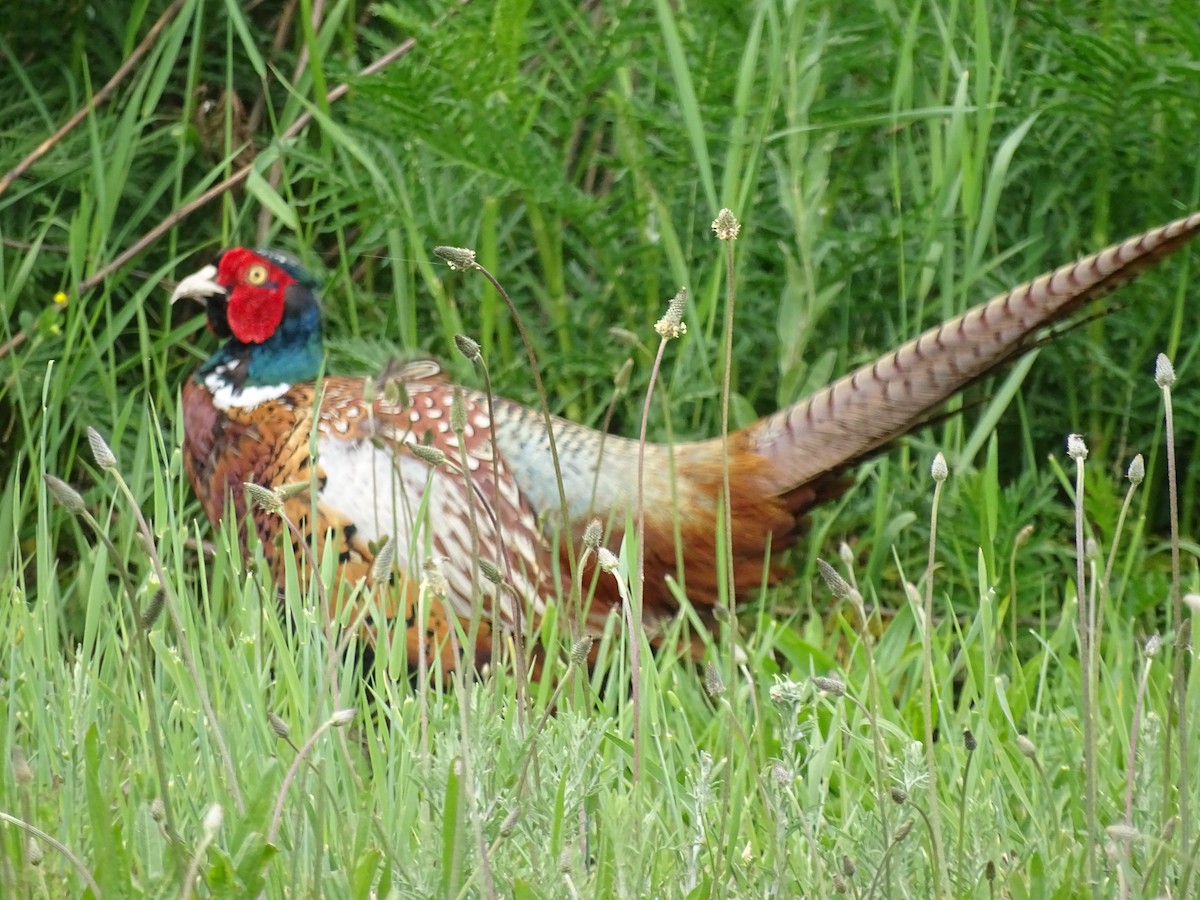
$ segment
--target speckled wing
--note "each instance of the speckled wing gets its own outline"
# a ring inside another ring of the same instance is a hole
[[[416,572],[427,558],[439,559],[448,584],[448,602],[458,616],[469,619],[476,597],[482,597],[486,609],[512,623],[511,596],[477,574],[475,559],[491,560],[499,567],[521,598],[532,603],[539,613],[544,609],[547,551],[533,513],[508,474],[505,461],[492,459],[486,398],[471,391],[462,391],[466,415],[462,446],[449,421],[455,388],[436,377],[404,380],[401,399],[393,401],[379,394],[370,405],[364,401],[362,381],[333,378],[326,380],[318,424],[317,453],[326,482],[321,498],[357,525],[357,536],[372,543],[393,536],[402,567]],[[446,461],[435,467],[412,452],[411,444],[440,450]]]
[[[550,580],[546,545],[533,514],[500,461],[494,465],[488,435],[486,398],[464,391],[466,418],[463,449],[449,424],[453,389],[428,365],[405,369],[399,400],[358,378],[328,378],[318,395],[314,384],[296,385],[283,395],[249,408],[217,409],[204,385],[191,381],[184,388],[185,468],[209,519],[216,525],[233,512],[240,524],[247,520],[243,483],[252,482],[274,489],[312,481],[316,494],[299,491],[286,501],[284,513],[297,530],[293,533],[279,516],[254,510],[253,522],[278,584],[285,585],[288,552],[302,564],[315,536],[318,559],[336,551],[343,591],[369,576],[376,549],[389,537],[395,538],[396,563],[387,618],[403,615],[412,660],[418,650],[433,659],[432,644],[439,641],[444,668],[455,666],[449,636],[452,615],[466,622],[480,602],[483,624],[477,656],[486,658],[483,642],[491,643],[489,623],[496,615],[510,625],[514,620],[514,592],[502,591],[478,573],[476,559],[493,560],[530,612],[543,613]],[[421,570],[429,559],[437,560],[447,582],[444,607],[432,601],[423,634],[418,635],[416,605]],[[436,447],[447,459],[436,467],[411,452],[412,443]]]

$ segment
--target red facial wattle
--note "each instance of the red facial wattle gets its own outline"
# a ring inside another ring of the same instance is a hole
[[[229,328],[236,339],[244,343],[260,344],[271,337],[282,320],[285,307],[285,290],[295,281],[288,273],[249,250],[239,248],[226,252],[220,261],[217,281],[229,289],[226,313]]]

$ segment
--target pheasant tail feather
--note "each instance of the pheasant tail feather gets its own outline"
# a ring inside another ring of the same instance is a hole
[[[749,448],[768,459],[772,491],[781,495],[796,494],[787,504],[795,513],[812,504],[812,485],[836,473],[916,427],[951,396],[1031,347],[1043,330],[1069,316],[1086,303],[1111,292],[1200,233],[1199,212],[1117,244],[1025,283],[933,328],[898,349],[848,375],[797,404],[764,419],[745,430]]]

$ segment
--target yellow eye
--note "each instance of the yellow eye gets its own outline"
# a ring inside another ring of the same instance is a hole
[[[253,286],[258,286],[264,284],[268,278],[268,271],[266,266],[259,264],[251,266],[247,271],[246,276],[247,283]]]

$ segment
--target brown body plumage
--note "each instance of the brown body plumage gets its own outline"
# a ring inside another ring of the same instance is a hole
[[[279,255],[235,249],[181,283],[175,295],[206,298],[211,328],[228,341],[183,388],[185,469],[213,523],[250,513],[278,584],[284,584],[286,554],[303,558],[301,543],[316,537],[318,553],[336,551],[342,581],[353,585],[369,575],[378,541],[395,538],[396,566],[382,615],[370,627],[405,628],[411,662],[419,654],[449,670],[458,664],[453,620],[468,621],[479,598],[484,612],[475,661],[489,658],[493,625],[513,626],[516,602],[535,621],[571,584],[562,540],[577,544],[587,521],[599,516],[614,547],[634,506],[637,444],[557,418],[554,425],[569,510],[565,529],[542,416],[517,404],[498,399],[491,413],[485,396],[462,388],[465,418],[461,444],[449,421],[455,389],[432,364],[419,364],[394,373],[400,392],[361,379],[325,378],[319,399],[312,379],[320,363],[320,327],[311,286],[292,261]],[[777,573],[764,571],[767,548],[775,556],[791,542],[811,508],[843,491],[847,468],[923,422],[951,395],[1029,347],[1047,327],[1135,276],[1200,232],[1200,214],[1194,214],[1056,270],[968,311],[794,405],[731,435],[729,460],[736,587],[746,593]],[[706,622],[719,597],[716,517],[724,478],[721,440],[646,447],[647,472],[644,608],[652,639],[678,606],[666,578],[677,574],[677,545],[687,549],[681,581],[690,601]],[[288,496],[283,512],[299,536],[276,515],[246,509],[243,482],[274,489],[311,480],[317,491]],[[597,633],[621,602],[611,577],[584,580],[593,587],[584,627]],[[421,565],[439,557],[446,580],[443,602],[431,598],[429,619],[417,621]],[[475,555],[503,569],[508,589],[480,577]],[[420,443],[441,450],[447,461],[435,466],[407,446]]]

